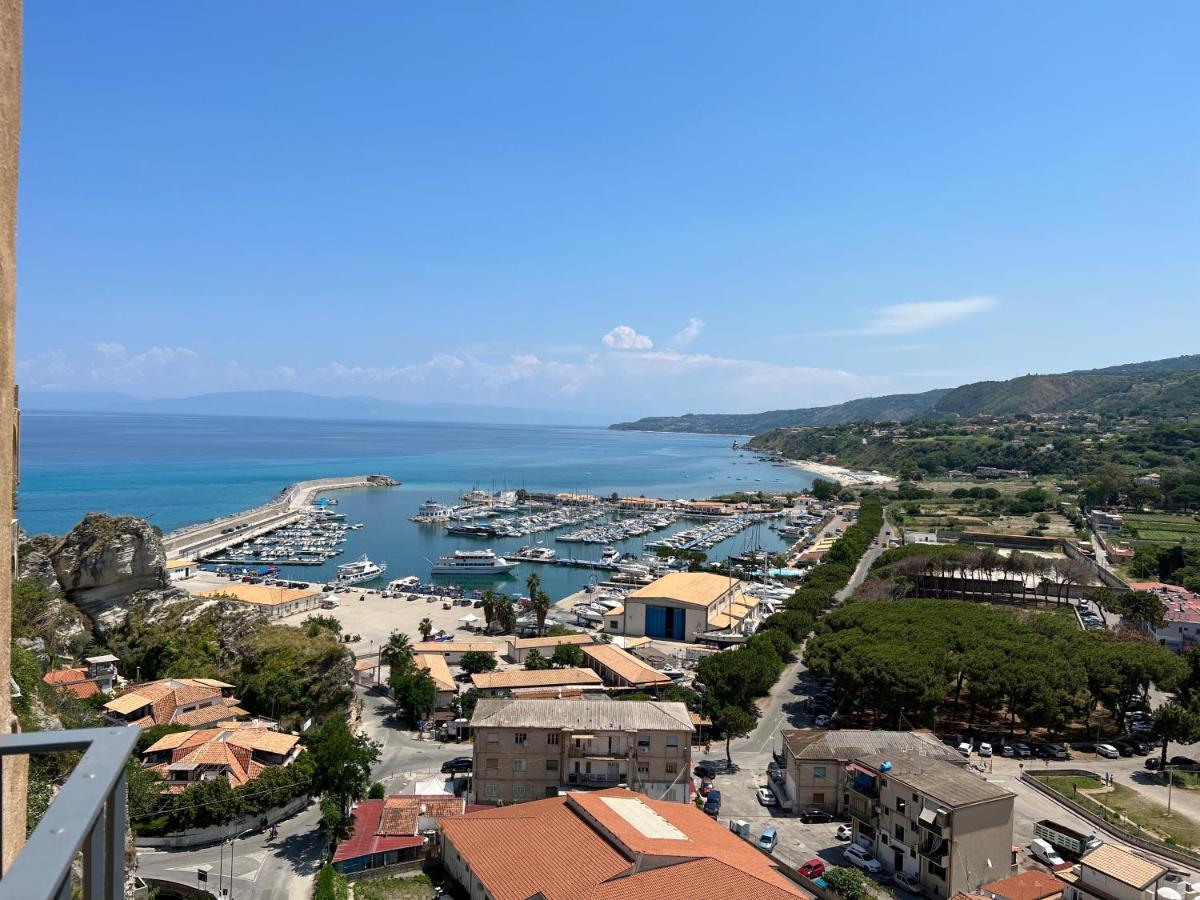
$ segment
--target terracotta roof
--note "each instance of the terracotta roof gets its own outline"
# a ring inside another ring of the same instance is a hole
[[[444,641],[445,642],[429,641],[427,642],[418,642],[412,645],[413,653],[418,654],[440,654],[452,652],[468,652],[475,651],[480,652],[497,653],[504,649],[502,644],[490,642]]]
[[[43,681],[56,688],[61,692],[68,692],[77,699],[82,700],[100,693],[100,688],[94,679],[89,679],[87,668],[71,668],[48,671],[43,677]]]
[[[677,572],[670,573],[631,593],[627,599],[627,603],[634,600],[643,601],[658,599],[665,599],[689,605],[706,608],[719,599],[732,589],[736,591],[741,585],[740,581],[730,579],[724,576],[697,572]]]
[[[257,727],[235,727],[212,728],[167,734],[144,751],[144,757],[167,752],[171,754],[169,763],[157,763],[151,767],[165,777],[170,769],[199,765],[210,766],[224,766],[230,783],[235,786],[245,783],[257,777],[267,766],[254,758],[254,752],[260,752],[288,756],[299,741],[299,736]],[[172,785],[171,791],[183,790],[184,785]]]
[[[277,606],[315,596],[321,592],[316,590],[284,588],[262,584],[233,583],[213,590],[201,593],[196,596],[211,598],[226,598],[249,604],[267,606]]]
[[[338,844],[333,859],[334,863],[398,849],[421,847],[425,840],[420,836],[381,836],[376,833],[385,802],[384,800],[368,800],[360,803],[353,812],[354,823],[351,837]]]
[[[624,685],[635,686],[649,686],[671,684],[670,677],[618,647],[603,643],[580,647],[586,657],[614,673]]]
[[[69,684],[75,682],[86,680],[88,676],[88,670],[85,668],[68,668],[64,669],[47,671],[43,677],[43,681],[48,684]]]
[[[365,659],[355,660],[353,667],[355,672],[370,671],[379,667],[380,664],[378,660]]]
[[[451,674],[444,656],[436,654],[414,654],[414,662],[418,668],[428,671],[439,691],[457,692],[457,686]]]
[[[720,900],[731,896],[775,900],[809,896],[776,869],[767,856],[689,804],[655,801],[622,788],[592,793],[579,793],[463,815],[439,823],[445,836],[494,900],[523,900],[538,893],[548,900]],[[513,853],[512,847],[537,846],[537,855]]]
[[[247,715],[247,711],[235,705],[229,705],[217,703],[176,715],[169,722],[198,727],[231,720]]]
[[[163,679],[156,681],[132,686],[119,696],[104,704],[104,708],[117,715],[126,716],[146,706],[151,706],[150,714],[133,723],[142,726],[178,722],[195,726],[247,714],[237,707],[235,699],[223,697],[222,691],[232,686],[214,679]],[[211,707],[202,707],[187,713],[175,714],[179,707],[212,700]]]
[[[1139,890],[1143,890],[1167,872],[1165,868],[1110,843],[1103,843],[1094,850],[1082,857],[1080,861],[1083,867],[1090,868]],[[1083,879],[1086,884],[1086,874]]]
[[[483,690],[493,689],[510,689],[526,687],[540,687],[566,685],[603,684],[601,677],[592,669],[572,668],[561,668],[530,671],[521,669],[487,673],[478,673],[471,676],[472,683],[475,688]]]
[[[1039,870],[1031,870],[983,885],[981,891],[1002,900],[1047,900],[1063,893],[1064,885],[1062,881],[1046,872]]]
[[[465,810],[465,798],[442,795],[399,795],[386,798],[376,833],[381,836],[415,835],[421,818],[437,819],[460,814]]]
[[[572,634],[519,639],[514,639],[509,642],[515,650],[539,649],[549,647],[555,647],[561,644],[589,644],[595,642],[590,634],[582,633],[573,633]]]

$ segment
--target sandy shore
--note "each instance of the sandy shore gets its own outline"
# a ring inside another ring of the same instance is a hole
[[[820,476],[827,479],[833,480],[844,486],[859,485],[881,485],[893,483],[897,480],[893,477],[885,475],[875,471],[856,471],[812,461],[791,461],[792,465]]]

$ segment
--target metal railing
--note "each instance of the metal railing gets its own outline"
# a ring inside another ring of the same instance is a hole
[[[71,866],[77,852],[83,851],[83,900],[119,900],[124,896],[126,792],[125,765],[141,731],[133,727],[102,728],[24,733],[0,737],[0,758],[51,752],[83,751],[83,755],[20,852],[0,880],[0,900],[68,900],[72,895]],[[3,790],[3,770],[0,766],[0,796]]]

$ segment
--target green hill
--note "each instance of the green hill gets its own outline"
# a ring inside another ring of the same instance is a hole
[[[1004,381],[983,381],[948,389],[854,400],[835,405],[747,414],[694,414],[672,417],[650,417],[609,426],[619,430],[663,431],[736,434],[756,434],[775,428],[873,422],[970,417],[983,414],[1006,415],[1084,411],[1113,415],[1139,415],[1157,419],[1200,410],[1200,354],[1161,360],[1126,364],[1107,368],[1046,375],[1031,374]]]

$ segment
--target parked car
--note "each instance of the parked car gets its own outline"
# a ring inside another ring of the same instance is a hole
[[[440,772],[443,774],[457,774],[470,772],[473,768],[473,761],[472,757],[466,756],[459,756],[445,762],[441,765]]]
[[[778,763],[773,761],[768,764],[767,769],[768,776],[778,781],[782,781],[782,772]]]
[[[699,789],[700,796],[706,797],[714,788],[713,781],[705,779],[703,780]]]
[[[706,779],[710,781],[716,777],[716,769],[706,764],[700,764],[695,767],[693,773],[697,778]]]
[[[769,853],[775,849],[778,843],[778,836],[775,828],[766,828],[760,836],[757,842],[758,848],[763,851]]]
[[[1118,749],[1109,744],[1097,744],[1094,751],[1100,756],[1111,759],[1117,759],[1121,755]]]
[[[913,875],[903,871],[897,871],[894,877],[895,883],[903,889],[918,896],[923,894],[924,888],[917,875]]]
[[[847,862],[869,874],[877,874],[882,871],[882,867],[878,860],[865,848],[857,844],[852,844],[842,851]]]
[[[721,803],[721,794],[719,790],[712,790],[707,795],[705,804],[703,808],[704,813],[715,818],[719,815]]]
[[[1195,760],[1189,757],[1183,756],[1173,756],[1169,761],[1170,766],[1195,767],[1197,764]]]
[[[801,821],[806,824],[827,823],[833,821],[833,817],[830,813],[818,808],[809,808],[802,811],[800,817]]]
[[[839,824],[836,830],[835,835],[838,840],[850,841],[853,836],[853,830],[849,825],[843,824]]]
[[[1023,742],[1020,742],[1015,745],[1015,751],[1018,758],[1027,759],[1032,757],[1032,751],[1029,745]]]
[[[1117,741],[1111,742],[1111,746],[1114,746],[1122,757],[1132,757],[1135,752],[1135,748],[1128,740]]]
[[[1145,759],[1144,763],[1144,767],[1149,770],[1157,770],[1161,768],[1161,756],[1150,756]]]
[[[775,794],[768,788],[764,787],[757,790],[757,799],[760,804],[768,807],[775,806],[777,802]]]
[[[1016,748],[1012,745],[1006,744],[1001,747],[1001,756],[1008,758],[1012,758],[1016,756]]]
[[[1032,841],[1030,845],[1030,852],[1033,857],[1039,861],[1053,868],[1057,866],[1063,865],[1063,859],[1049,842],[1039,838]]]
[[[809,879],[814,879],[822,877],[826,870],[825,863],[819,859],[814,859],[809,860],[799,867],[800,874]]]
[[[1097,745],[1093,742],[1084,741],[1070,744],[1070,749],[1080,752],[1094,753]]]
[[[969,757],[973,749],[971,742],[964,741],[958,745],[957,749],[960,754],[965,757]]]
[[[814,722],[815,727],[820,728],[829,728],[832,723],[832,718],[828,715],[823,714],[817,716]]]
[[[991,744],[987,742],[983,742],[979,746],[978,752],[980,757],[987,758],[993,756],[993,749]]]

